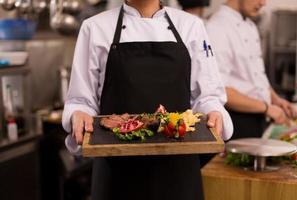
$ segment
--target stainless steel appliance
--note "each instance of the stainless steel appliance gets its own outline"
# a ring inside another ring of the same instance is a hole
[[[272,157],[288,155],[292,154],[296,152],[297,148],[296,146],[287,142],[272,139],[254,138],[241,138],[243,139],[238,139],[229,141],[226,145],[226,148],[228,152],[245,154],[250,155],[255,157],[254,161],[254,165],[252,169],[252,170],[257,171],[273,171],[278,169],[278,167],[272,166],[267,166],[266,163],[266,158],[268,157]]]

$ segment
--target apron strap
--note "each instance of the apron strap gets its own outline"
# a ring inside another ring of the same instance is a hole
[[[165,16],[170,26],[168,27],[173,33],[178,43],[183,43],[183,42],[179,34],[170,18],[167,12],[165,12]]]
[[[124,9],[122,5],[121,7],[118,19],[115,33],[113,41],[114,45],[115,43],[119,43],[121,35],[122,29],[122,25],[123,21]]]
[[[121,7],[118,19],[115,33],[113,41],[113,44],[115,44],[119,43],[121,35],[122,29],[123,19],[124,13],[124,9],[122,5]],[[169,24],[169,28],[173,33],[178,43],[183,43],[183,42],[179,34],[171,20],[167,12],[165,12],[165,16]]]

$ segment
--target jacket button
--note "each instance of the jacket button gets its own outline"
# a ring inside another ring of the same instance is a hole
[[[115,50],[117,47],[117,45],[112,45],[112,49]]]

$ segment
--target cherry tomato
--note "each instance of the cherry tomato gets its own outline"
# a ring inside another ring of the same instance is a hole
[[[167,125],[168,129],[172,132],[176,130],[176,126],[170,121]]]
[[[179,125],[178,129],[179,137],[184,137],[184,136],[186,133],[186,125],[183,123]]]
[[[165,126],[164,127],[163,134],[167,136],[168,137],[172,137],[174,132],[175,131],[171,131],[167,125]]]

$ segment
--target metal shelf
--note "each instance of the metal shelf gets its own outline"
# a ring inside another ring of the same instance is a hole
[[[0,70],[0,76],[8,75],[21,74],[26,74],[30,72],[30,68],[26,66],[9,66],[5,67],[1,67]]]
[[[26,133],[22,136],[20,136],[17,140],[13,141],[7,140],[9,139],[4,139],[0,141],[0,152],[8,148],[15,146],[17,146],[26,142],[31,141],[38,138],[42,136],[43,135],[39,134],[31,132],[32,133]]]

